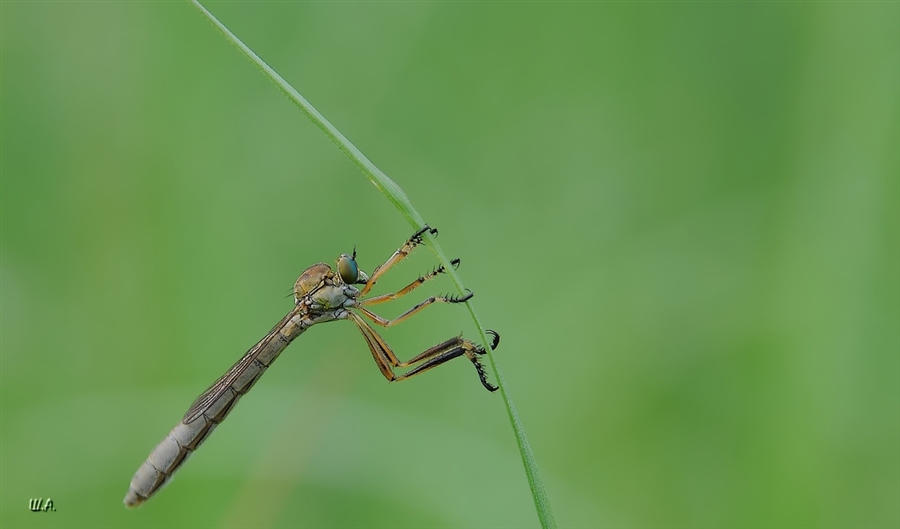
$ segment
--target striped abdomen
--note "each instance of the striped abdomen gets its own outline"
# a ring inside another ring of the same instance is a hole
[[[128,507],[138,506],[160,489],[193,452],[206,440],[218,424],[222,422],[238,401],[256,382],[290,342],[308,328],[312,323],[301,311],[295,308],[258,343],[245,354],[234,366],[195,401],[182,420],[154,449],[134,476],[123,502]]]

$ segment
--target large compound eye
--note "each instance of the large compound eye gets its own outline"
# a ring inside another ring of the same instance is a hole
[[[355,284],[359,278],[359,270],[356,261],[351,257],[343,253],[337,261],[338,272],[344,284],[349,285]]]

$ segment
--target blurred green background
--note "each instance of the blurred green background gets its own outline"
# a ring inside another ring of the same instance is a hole
[[[897,3],[290,3],[210,2],[209,7],[404,189],[460,267],[481,319],[504,336],[496,356],[526,428],[560,527],[899,527],[900,507],[900,8]],[[468,362],[458,361],[404,384],[386,384],[353,324],[322,325],[299,338],[167,488],[140,509],[128,512],[121,502],[135,470],[196,397],[290,309],[289,289],[303,268],[357,247],[362,268],[371,271],[413,231],[347,159],[189,4],[180,2],[2,2],[2,250],[1,523],[3,527],[532,527],[539,525],[501,397],[484,392]],[[465,309],[443,305],[383,334],[402,358],[459,332],[476,333]],[[401,285],[436,263],[424,249],[381,283],[379,293]],[[424,296],[453,289],[445,278],[379,311],[393,317]],[[56,513],[29,513],[28,499],[52,497]]]

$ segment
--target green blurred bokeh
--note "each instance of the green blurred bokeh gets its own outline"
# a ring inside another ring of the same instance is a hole
[[[454,257],[485,324],[504,335],[496,356],[532,443],[560,527],[899,527],[900,519],[900,9],[897,3],[273,3],[222,2],[208,6],[403,188]],[[357,247],[362,268],[371,270],[412,232],[400,215],[311,124],[186,2],[2,2],[2,256],[0,523],[4,527],[534,527],[539,525],[501,398],[484,392],[468,363],[460,361],[403,384],[385,384],[352,324],[318,326],[298,340],[165,490],[134,512],[120,504],[133,472],[198,394],[290,309],[289,289],[304,267]],[[383,334],[403,357],[473,326],[464,309],[440,305]],[[379,287],[394,288],[434,265],[433,255],[424,249]],[[28,499],[52,497],[56,513],[29,513]],[[380,311],[392,317],[426,294],[419,293]],[[430,286],[430,294],[452,289],[446,278]]]

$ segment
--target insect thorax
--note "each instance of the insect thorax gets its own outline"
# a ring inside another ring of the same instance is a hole
[[[353,304],[356,296],[358,295],[358,290],[353,287],[339,283],[337,284],[327,284],[307,296],[311,303],[309,306],[312,311],[330,311],[347,307]]]
[[[312,292],[324,284],[331,283],[334,276],[333,270],[326,263],[317,263],[306,269],[300,276],[295,283],[294,288],[294,293],[295,297],[298,302],[308,294]]]

